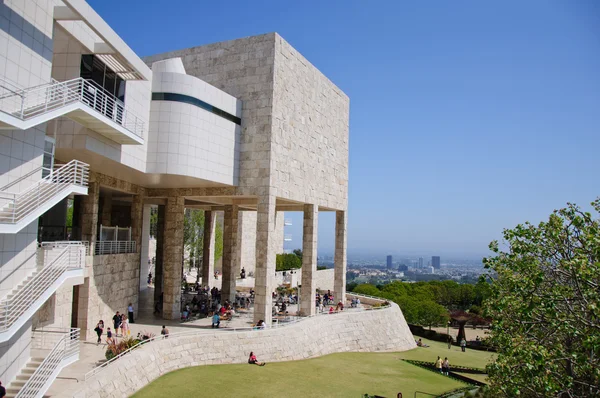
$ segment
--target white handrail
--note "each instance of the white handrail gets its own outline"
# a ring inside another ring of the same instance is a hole
[[[51,351],[16,395],[15,398],[34,398],[41,397],[45,392],[56,375],[64,361],[74,357],[79,354],[79,343],[80,329],[76,328],[71,328],[68,332],[64,333]]]
[[[276,329],[293,325],[311,318],[325,316],[333,316],[340,313],[336,312],[332,314],[326,313],[317,313],[313,315],[301,317],[296,317],[296,319],[283,323],[285,324],[276,323],[274,327],[273,326],[263,329],[255,327],[225,328],[219,328],[218,330],[210,329],[203,329],[169,334],[168,337],[158,335],[146,340],[144,340],[133,346],[120,354],[101,364],[85,374],[84,381],[96,375],[110,364],[135,349],[150,342],[167,338],[170,339],[196,335],[211,334],[225,332],[242,332],[246,331],[261,332],[274,328]],[[372,309],[351,309],[346,313],[366,312],[366,311],[386,309],[392,306],[390,304],[386,306],[376,307]],[[384,299],[379,300],[386,301]],[[368,296],[360,295],[366,297]]]
[[[92,80],[84,79],[80,77],[62,82],[54,81],[34,87],[20,89],[5,79],[0,79],[0,111],[4,112],[20,119],[25,120],[55,110],[72,103],[79,102],[108,118],[138,136],[143,138],[145,126],[144,121],[126,108],[123,102]]]
[[[136,253],[136,241],[96,241],[94,245],[94,255],[119,254]]]
[[[0,210],[0,223],[15,224],[30,214],[59,192],[63,190],[66,186],[72,184],[83,187],[88,187],[89,171],[89,165],[77,160],[73,160],[63,166],[54,170],[48,175],[18,194],[13,194],[3,193],[3,199],[9,200]]]
[[[50,244],[42,245],[42,250],[50,251],[54,248],[58,249],[55,257],[50,255],[53,253],[44,253],[49,255],[48,260],[44,262],[44,266],[40,271],[36,272],[31,280],[21,288],[15,291],[13,296],[0,301],[0,332],[7,331],[43,294],[64,272],[74,269],[82,269],[85,263],[84,254],[84,246],[81,242],[80,244],[72,243],[68,245]]]

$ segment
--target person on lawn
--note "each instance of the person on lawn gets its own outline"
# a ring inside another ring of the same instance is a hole
[[[248,361],[249,364],[252,364],[260,366],[263,366],[267,363],[263,362],[262,363],[257,361],[257,357],[255,356],[253,352],[250,352],[249,358]]]

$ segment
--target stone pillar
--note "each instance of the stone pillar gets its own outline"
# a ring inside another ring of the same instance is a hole
[[[257,225],[255,287],[254,321],[264,320],[267,326],[270,327],[272,322],[272,293],[274,289],[273,283],[275,271],[275,254],[273,250],[273,242],[275,231],[275,219],[276,197],[272,195],[263,195],[258,197],[257,216]]]
[[[202,274],[202,284],[211,288],[214,286],[214,259],[215,241],[216,219],[216,211],[205,211],[203,245]]]
[[[160,301],[160,296],[163,291],[163,269],[164,247],[164,241],[165,233],[164,229],[165,219],[165,213],[166,209],[164,205],[160,205],[159,204],[157,214],[156,248],[155,259],[155,272],[154,277],[155,281],[154,300],[156,302]]]
[[[222,290],[221,295],[222,301],[227,300],[234,301],[236,292],[236,279],[240,270],[239,266],[236,261],[237,257],[236,249],[237,243],[238,219],[239,210],[237,205],[225,206],[224,218],[223,235],[222,277]]]
[[[185,209],[184,204],[184,197],[168,197],[165,212],[164,237],[163,252],[163,319],[179,319],[181,312],[181,294],[183,254],[183,247],[184,213]]]
[[[143,192],[137,195],[133,195],[132,199],[131,208],[131,239],[136,242],[136,253],[141,253],[142,243],[142,232],[144,220],[144,197]]]
[[[147,277],[149,270],[149,263],[148,265],[149,256],[150,225],[151,205],[147,204],[143,205],[142,220],[142,225],[140,249],[140,265],[139,286],[140,290],[145,290],[148,286],[147,281]]]
[[[336,211],[335,238],[334,277],[334,292],[336,300],[340,300],[345,304],[347,259],[347,237],[346,233],[347,229],[347,211]]]
[[[315,314],[316,310],[315,302],[316,290],[316,285],[315,281],[317,264],[318,220],[319,211],[317,205],[311,204],[304,204],[304,210],[303,233],[303,241],[302,276],[300,292],[301,295],[300,300],[302,314],[307,316]]]
[[[101,213],[100,224],[104,226],[111,226],[112,199],[112,194],[108,193],[102,196],[102,206]]]
[[[89,182],[88,189],[88,196],[82,196],[81,215],[81,237],[83,241],[88,241],[90,245],[90,249],[92,250],[97,239],[98,225],[99,201],[99,184],[96,182]],[[93,251],[89,254],[93,255]]]

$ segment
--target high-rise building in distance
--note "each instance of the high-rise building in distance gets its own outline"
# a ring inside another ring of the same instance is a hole
[[[392,269],[392,255],[388,255],[387,258],[387,270]]]
[[[423,263],[424,261],[422,257],[420,257],[419,260],[419,268],[422,269],[424,265]]]
[[[434,269],[440,269],[440,256],[432,256],[432,259],[431,264]]]

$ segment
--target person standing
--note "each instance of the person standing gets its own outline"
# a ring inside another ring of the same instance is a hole
[[[449,375],[449,361],[447,357],[446,356],[442,364],[442,373],[447,376]]]
[[[442,361],[440,357],[438,355],[437,361],[435,363],[435,367],[441,374],[443,373],[442,366]]]
[[[466,347],[467,343],[465,338],[463,337],[460,343],[462,353],[466,351]]]
[[[129,328],[129,321],[127,317],[123,313],[122,318],[121,329],[121,333],[123,337],[128,336],[130,335]]]
[[[122,320],[119,311],[117,311],[115,315],[113,317],[113,324],[115,332],[115,335],[118,336],[118,330],[120,327]]]
[[[134,323],[134,308],[132,304],[133,303],[129,303],[128,308],[128,315],[129,323],[132,324]]]

